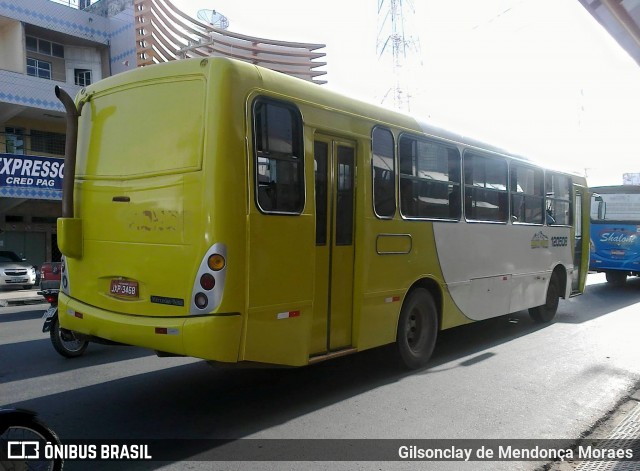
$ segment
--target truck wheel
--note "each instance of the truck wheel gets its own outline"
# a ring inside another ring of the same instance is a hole
[[[415,369],[425,366],[430,358],[436,343],[438,324],[437,311],[432,297],[428,291],[422,288],[417,288],[410,293],[405,300],[399,317],[396,343],[399,356],[401,361],[408,369]]]

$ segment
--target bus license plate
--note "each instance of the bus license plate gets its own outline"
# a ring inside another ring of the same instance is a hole
[[[625,256],[625,251],[623,250],[611,250],[611,255],[614,256],[621,256],[619,257]]]
[[[111,280],[110,291],[111,294],[116,296],[132,298],[138,298],[138,282],[134,281],[115,280]]]

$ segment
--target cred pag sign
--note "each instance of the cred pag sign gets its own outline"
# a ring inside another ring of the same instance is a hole
[[[38,199],[61,199],[62,184],[64,173],[64,159],[59,158],[11,154],[0,154],[0,195],[8,197],[28,197]]]

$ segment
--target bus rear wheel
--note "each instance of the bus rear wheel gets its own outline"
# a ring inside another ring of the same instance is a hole
[[[529,309],[529,315],[536,323],[546,323],[551,321],[555,317],[559,303],[560,293],[560,289],[557,275],[552,275],[547,291],[545,304],[535,307]]]
[[[625,285],[627,276],[626,272],[613,271],[609,271],[605,273],[607,282],[617,286],[621,286]]]
[[[399,356],[403,365],[410,369],[415,369],[425,366],[428,362],[435,346],[438,327],[437,310],[433,299],[429,292],[422,288],[417,288],[410,293],[405,300],[399,317],[396,343]]]

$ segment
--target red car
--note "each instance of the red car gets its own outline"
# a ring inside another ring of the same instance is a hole
[[[61,262],[46,262],[41,265],[40,272],[41,270],[40,288],[41,290],[56,289],[60,289],[61,275]]]

